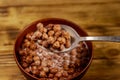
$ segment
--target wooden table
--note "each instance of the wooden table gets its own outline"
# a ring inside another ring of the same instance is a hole
[[[0,0],[0,80],[26,80],[23,75],[22,75],[15,62],[13,56],[13,46],[15,42],[16,37],[21,30],[27,25],[32,22],[39,19],[51,17],[59,18],[63,18],[72,21],[77,24],[81,26],[81,28],[85,30],[90,36],[110,36],[108,35],[115,36],[120,36],[120,0],[53,0],[4,0]],[[120,80],[120,43],[106,42],[93,42],[93,47],[94,47],[93,51],[94,57],[93,56],[93,61],[88,71],[84,77],[83,76],[82,80]]]

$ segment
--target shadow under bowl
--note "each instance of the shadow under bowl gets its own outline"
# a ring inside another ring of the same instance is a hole
[[[30,74],[25,71],[23,67],[22,67],[20,63],[20,59],[19,50],[21,45],[24,38],[27,33],[35,31],[37,28],[36,29],[36,24],[39,23],[39,22],[45,24],[43,25],[52,24],[50,23],[55,24],[62,24],[67,25],[75,29],[77,33],[81,36],[88,36],[88,35],[85,31],[80,28],[81,27],[72,22],[64,19],[56,18],[48,18],[44,19],[38,20],[32,23],[23,29],[19,34],[16,40],[14,47],[14,57],[17,64],[19,68],[25,77],[29,80],[38,80],[38,78],[33,76],[33,75]],[[93,57],[92,52],[92,43],[88,41],[89,42],[85,42],[88,48],[88,54],[89,60],[83,68],[81,72],[80,71],[79,75],[75,75],[77,76],[72,80],[80,80],[84,75],[88,69],[90,65],[92,60],[92,55]]]

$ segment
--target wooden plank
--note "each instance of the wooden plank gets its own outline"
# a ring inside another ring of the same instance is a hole
[[[73,5],[75,5],[79,3],[85,5],[83,4],[87,5],[91,5],[102,4],[115,3],[119,3],[120,1],[118,0],[75,0],[77,1],[69,0],[62,0],[58,1],[58,0],[53,1],[45,0],[26,0],[22,1],[16,0],[12,1],[14,0],[1,0],[0,5],[1,6],[21,6],[28,5],[26,6],[37,5],[47,5],[45,6],[54,5],[62,5],[60,4],[65,5],[70,5],[68,4]]]
[[[0,76],[1,78],[0,79],[3,80],[26,80],[22,74],[21,73],[17,66],[18,65],[11,65],[13,66],[9,66],[3,67],[5,66],[0,66],[1,70],[0,71]],[[6,76],[7,76],[7,77],[6,78]]]
[[[18,29],[18,28],[22,29],[23,27],[36,20],[49,17],[54,17],[67,19],[74,22],[79,25],[81,25],[82,28],[87,27],[91,28],[96,27],[97,29],[97,27],[101,29],[102,26],[103,28],[107,26],[108,27],[112,27],[110,26],[117,27],[115,26],[119,27],[120,15],[119,17],[120,10],[119,12],[120,8],[117,7],[120,5],[115,5],[115,4],[113,5],[109,5],[106,7],[110,7],[111,8],[105,9],[103,8],[107,6],[78,6],[71,7],[73,6],[65,7],[66,8],[61,7],[57,8],[57,6],[55,7],[49,7],[51,8],[45,7],[28,7],[14,8],[10,8],[8,9],[8,13],[9,15],[5,17],[6,16],[2,17],[1,15],[0,23],[2,23],[0,28],[3,29],[12,27],[13,28]],[[70,8],[74,8],[72,10],[72,12]],[[19,13],[22,15],[17,15]],[[96,7],[96,9],[93,8]],[[23,19],[24,17],[24,21]],[[59,11],[56,11],[57,10]]]
[[[119,64],[113,64],[115,63],[111,60],[102,60],[104,61],[100,60],[100,64],[98,60],[94,60],[91,66],[90,67],[90,68],[86,74],[83,78],[82,80],[99,80],[97,79],[102,80],[119,80],[120,78],[119,77],[120,71],[118,70],[120,70],[119,66],[120,66]]]
[[[120,13],[119,2],[114,3],[114,1],[119,1],[117,0],[99,0],[101,1],[95,0],[89,1],[87,0],[82,2],[87,3],[98,2],[96,3],[105,2],[109,4],[91,5],[80,5],[82,4],[80,0],[74,1],[71,0],[63,2],[62,1],[54,2],[56,1],[52,2],[46,1],[47,6],[46,4],[45,6],[44,3],[45,0],[39,0],[43,2],[33,1],[33,3],[35,2],[36,4],[32,6],[32,5],[27,7],[26,4],[32,4],[27,1],[29,0],[22,2],[24,1],[15,1],[12,3],[10,3],[11,0],[9,1],[2,1],[1,0],[2,4],[10,5],[8,4],[18,5],[16,4],[22,5],[19,7],[12,7],[12,5],[9,9],[9,7],[2,7],[0,8],[1,16],[1,20],[3,23],[4,24],[9,23],[9,25],[13,25],[17,24],[19,26],[24,23],[26,22],[24,21],[23,23],[23,18],[27,20],[25,21],[29,23],[31,20],[35,20],[48,17],[58,17],[68,19],[73,21],[76,22],[81,25],[82,24],[99,24],[110,24],[112,25],[114,21],[115,26],[117,23],[118,25],[120,20],[119,15]],[[60,3],[66,3],[70,5],[64,5]],[[23,5],[21,4],[25,4],[25,6],[21,6]],[[36,6],[37,2],[39,5]],[[22,15],[17,15],[18,13]],[[76,3],[74,6],[73,3]],[[54,14],[58,14],[58,16],[56,15]],[[12,23],[14,20],[14,24]],[[54,3],[55,4],[52,4],[50,3]],[[44,6],[40,5],[43,4]],[[59,4],[61,5],[56,5]],[[6,18],[5,16],[6,14]],[[109,3],[110,2],[112,3]],[[77,4],[79,5],[76,5]],[[105,7],[107,8],[104,8]],[[50,4],[50,6],[49,5]]]

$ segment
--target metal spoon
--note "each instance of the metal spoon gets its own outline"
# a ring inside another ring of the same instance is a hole
[[[81,41],[105,41],[116,42],[120,42],[120,36],[90,36],[84,37],[80,37],[76,31],[71,27],[66,25],[61,25],[62,29],[67,30],[65,31],[69,32],[72,37],[72,41],[71,39],[72,44],[71,47],[67,48],[65,48],[65,49],[61,51],[55,50],[52,52],[61,53],[67,52],[77,47],[78,43]]]

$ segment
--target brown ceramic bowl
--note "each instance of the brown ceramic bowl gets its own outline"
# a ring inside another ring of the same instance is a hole
[[[38,80],[38,78],[33,76],[30,74],[26,72],[25,71],[20,64],[20,57],[18,51],[19,53],[19,49],[21,45],[25,35],[30,32],[33,31],[35,31],[36,30],[36,26],[35,25],[40,22],[44,24],[45,25],[50,24],[48,23],[62,24],[70,26],[76,30],[80,36],[88,36],[88,34],[81,29],[80,26],[79,26],[72,22],[67,20],[56,18],[45,18],[47,19],[42,19],[34,22],[29,25],[22,30],[18,36],[15,43],[14,48],[14,54],[15,60],[19,68],[25,77],[29,80]],[[90,42],[85,42],[86,46],[87,44],[88,50],[88,55],[89,61],[86,63],[85,67],[84,65],[82,71],[78,74],[80,75],[76,75],[76,77],[72,80],[80,80],[84,75],[89,67],[92,60],[92,43]]]

